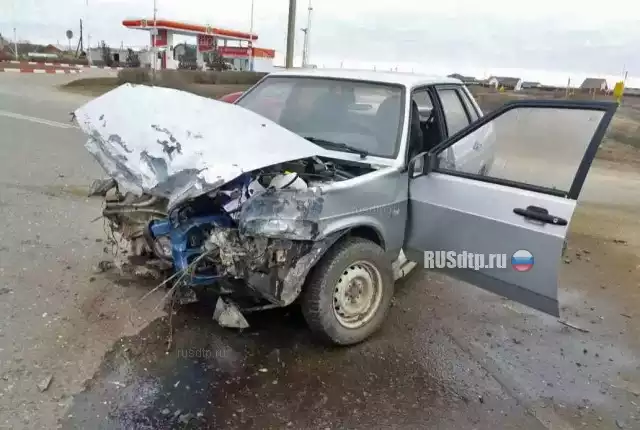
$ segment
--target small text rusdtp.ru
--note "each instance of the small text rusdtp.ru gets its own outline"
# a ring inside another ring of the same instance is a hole
[[[442,251],[424,251],[424,267],[427,269],[442,269],[446,268],[457,269],[471,269],[475,270],[488,269],[507,269],[507,254],[494,254],[476,253],[464,251],[460,252],[454,251]]]

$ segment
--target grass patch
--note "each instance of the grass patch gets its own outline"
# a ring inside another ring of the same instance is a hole
[[[204,97],[216,99],[228,94],[247,90],[251,86],[244,84],[221,84],[217,85],[211,84],[199,84],[174,81],[172,82],[160,82],[158,86],[177,89],[195,94]],[[117,87],[122,84],[117,77],[106,77],[104,78],[85,78],[76,80],[60,86],[62,90],[85,95],[96,97],[101,95]]]
[[[99,78],[83,78],[75,80],[60,86],[60,89],[71,92],[91,96],[99,96],[115,88],[119,85],[118,78],[114,77],[103,77]]]

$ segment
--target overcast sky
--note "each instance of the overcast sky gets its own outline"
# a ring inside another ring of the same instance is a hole
[[[502,0],[448,0],[437,2],[421,0],[314,0],[311,43],[311,61],[319,65],[335,66],[344,61],[345,67],[366,66],[413,68],[438,73],[458,71],[478,76],[513,69],[560,75],[565,73],[619,76],[625,67],[632,76],[640,76],[640,25],[640,7],[634,7],[632,0],[609,0],[605,2],[565,0],[537,0],[533,2],[518,2]],[[0,0],[0,33],[11,38],[15,24],[19,38],[39,42],[66,43],[65,31],[70,28],[78,35],[78,20],[84,17],[93,44],[102,39],[110,44],[141,47],[148,44],[148,33],[124,28],[121,23],[125,17],[152,17],[153,0],[89,0],[88,9],[85,0]],[[157,0],[159,17],[242,30],[249,29],[251,0]],[[259,35],[259,46],[275,48],[281,57],[285,46],[288,0],[255,0],[255,30]],[[298,0],[297,28],[306,26],[307,0]],[[303,34],[298,30],[296,54],[300,54]]]

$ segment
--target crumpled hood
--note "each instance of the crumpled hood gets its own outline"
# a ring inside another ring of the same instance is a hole
[[[90,137],[85,146],[109,175],[117,181],[122,189],[139,194],[146,193],[168,198],[170,208],[183,201],[209,192],[247,172],[283,162],[326,154],[324,149],[289,131],[260,115],[238,106],[167,88],[125,84],[87,103],[74,112],[79,126]]]

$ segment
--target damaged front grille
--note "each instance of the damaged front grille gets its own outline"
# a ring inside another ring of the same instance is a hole
[[[214,229],[209,237],[205,246],[206,252],[212,254],[219,263],[222,275],[246,281],[251,289],[259,292],[271,301],[281,302],[282,284],[289,269],[294,266],[298,259],[309,251],[311,247],[311,242],[280,240],[261,237],[242,237],[237,229]]]

